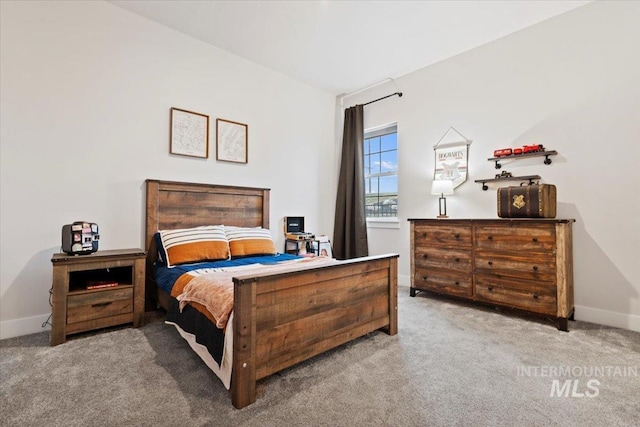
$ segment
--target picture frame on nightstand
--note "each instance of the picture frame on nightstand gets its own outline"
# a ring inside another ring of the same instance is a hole
[[[316,241],[315,243],[314,241],[314,248],[316,252],[316,255],[321,256],[326,256],[332,258],[333,258],[331,243],[329,242],[320,242]]]

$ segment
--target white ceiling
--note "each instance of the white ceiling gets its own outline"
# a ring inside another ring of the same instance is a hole
[[[110,3],[299,80],[337,95],[365,87],[390,77],[395,78],[468,50],[583,5],[592,1],[555,0],[531,1],[527,0],[477,1],[450,0],[408,1],[242,1],[202,0],[198,1],[150,0],[112,0]]]

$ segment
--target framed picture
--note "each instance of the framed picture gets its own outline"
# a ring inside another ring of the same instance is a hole
[[[241,163],[248,163],[248,125],[223,119],[216,119],[217,136],[216,155],[217,160]]]
[[[326,256],[331,258],[333,257],[332,252],[332,250],[330,242],[319,242],[318,245],[318,255],[321,256]]]
[[[194,157],[204,158],[208,158],[209,136],[209,116],[191,111],[175,108],[171,108],[170,121],[170,154],[175,154]]]

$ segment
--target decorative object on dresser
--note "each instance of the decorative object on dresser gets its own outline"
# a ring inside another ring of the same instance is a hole
[[[568,320],[573,318],[574,311],[573,292],[572,229],[573,219],[469,219],[459,220],[409,219],[411,254],[410,264],[411,274],[410,296],[415,296],[417,291],[426,291],[511,309],[553,319],[558,329],[568,332]]]
[[[445,195],[453,195],[454,191],[453,184],[451,180],[434,180],[432,184],[431,195],[440,195],[439,200],[439,214],[436,218],[448,218],[447,214],[446,205],[446,200]]]
[[[186,156],[204,158],[208,158],[209,136],[209,116],[204,114],[177,108],[171,108],[170,123],[170,154],[176,154]]]
[[[145,266],[146,253],[139,249],[101,250],[86,256],[74,256],[61,253],[54,254],[51,260],[53,267],[51,346],[57,345],[65,342],[67,335],[122,324],[133,323],[133,327],[143,326],[145,301],[144,290]]]
[[[497,208],[498,216],[502,218],[555,218],[556,214],[557,199],[556,186],[551,184],[541,184],[539,185],[534,185],[507,187],[499,188],[497,192]]]

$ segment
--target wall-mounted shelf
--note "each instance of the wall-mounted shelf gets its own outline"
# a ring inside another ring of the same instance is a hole
[[[495,168],[499,169],[503,166],[499,162],[503,160],[512,159],[519,159],[523,158],[545,156],[544,164],[548,165],[552,163],[552,160],[548,157],[550,156],[559,154],[554,150],[550,150],[548,151],[541,151],[529,153],[521,154],[510,155],[498,157],[494,157],[487,159],[490,161],[495,161]]]
[[[527,176],[515,176],[509,177],[495,178],[483,179],[475,180],[476,183],[482,183],[482,190],[487,191],[488,189],[487,182],[506,181],[529,181],[529,185],[532,185],[536,180],[540,180],[542,178],[538,175],[531,175]]]

